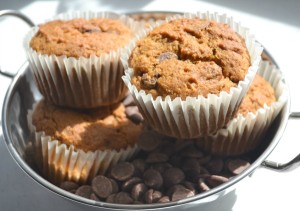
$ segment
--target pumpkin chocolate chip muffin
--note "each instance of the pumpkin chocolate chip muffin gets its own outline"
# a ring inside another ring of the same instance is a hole
[[[205,97],[209,94],[218,94],[222,91],[229,92],[230,88],[236,86],[238,82],[244,79],[250,65],[250,57],[244,39],[227,25],[208,20],[183,18],[170,21],[155,28],[143,39],[138,42],[131,54],[128,65],[134,69],[134,75],[131,82],[136,86],[138,90],[143,90],[147,93],[151,93],[154,99],[158,96],[164,97],[169,96],[173,99],[177,97],[184,99],[189,96],[196,97],[200,95]]]
[[[193,138],[212,134],[223,127],[234,117],[241,102],[247,90],[257,71],[262,49],[260,45],[256,43],[254,36],[249,34],[248,30],[224,15],[198,12],[194,14],[177,15],[151,25],[137,36],[137,41],[130,46],[121,58],[125,69],[125,75],[123,79],[129,90],[132,94],[146,122],[157,131],[167,135],[179,138]]]
[[[125,106],[122,104],[118,104],[98,109],[79,111],[61,108],[47,103],[43,100],[36,108],[33,114],[32,123],[36,128],[37,132],[43,131],[54,140],[59,140],[60,142],[69,146],[72,145],[77,149],[81,149],[85,151],[106,150],[116,150],[118,151],[129,146],[134,146],[142,128],[142,124],[136,124],[127,118],[125,111]]]
[[[121,103],[115,104],[110,106],[87,110],[73,110],[60,107],[50,104],[44,100],[41,100],[28,115],[28,120],[31,130],[35,137],[34,142],[36,146],[37,153],[40,157],[38,161],[41,168],[46,177],[55,183],[67,180],[79,181],[83,183],[97,174],[103,174],[112,166],[117,162],[129,159],[137,151],[137,147],[136,143],[144,126],[140,123],[134,122],[127,118],[125,106]]]
[[[29,63],[39,90],[46,100],[56,105],[72,108],[87,109],[110,105],[120,101],[124,98],[127,92],[127,88],[121,80],[124,70],[120,60],[120,54],[133,38],[135,33],[140,30],[140,24],[126,16],[108,12],[80,12],[76,13],[66,13],[56,16],[51,20],[32,28],[27,35],[24,43]]]

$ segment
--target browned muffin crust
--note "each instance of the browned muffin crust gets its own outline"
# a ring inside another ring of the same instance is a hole
[[[243,114],[241,115],[246,116],[249,112],[256,113],[258,109],[263,108],[265,104],[269,106],[274,102],[276,101],[275,91],[274,90],[272,86],[263,78],[259,75],[257,74],[254,79],[250,86],[248,91],[242,102],[240,108],[239,106],[238,114]]]
[[[171,21],[155,28],[144,38],[138,42],[129,59],[129,64],[134,70],[134,76],[131,82],[140,90],[144,90],[148,93],[152,94],[155,99],[158,96],[166,97],[168,94],[173,99],[177,97],[184,99],[188,96],[194,97],[201,95],[206,97],[209,93],[214,94],[218,94],[222,91],[229,91],[231,87],[236,86],[239,81],[244,79],[250,64],[250,57],[244,39],[227,25],[197,18],[191,19],[184,18]]]
[[[42,100],[37,106],[33,114],[32,120],[37,132],[43,131],[54,139],[56,139],[67,145],[74,145],[76,149],[81,149],[85,151],[106,150],[119,150],[135,144],[142,129],[142,124],[135,124],[126,117],[124,104],[118,104],[113,106],[84,111],[71,110],[51,105]]]
[[[96,18],[87,20],[80,18],[66,21],[62,20],[56,20],[48,22],[39,26],[39,29],[37,33],[32,39],[29,46],[39,53],[49,55],[53,54],[57,56],[65,55],[68,57],[73,57],[77,58],[82,57],[89,57],[93,55],[100,56],[101,54],[108,53],[111,51],[116,50],[126,45],[134,35],[129,28],[120,21],[106,18]]]

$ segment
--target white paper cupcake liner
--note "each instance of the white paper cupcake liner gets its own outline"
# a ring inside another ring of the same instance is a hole
[[[33,27],[26,36],[24,42],[25,49],[29,63],[39,90],[46,99],[56,105],[64,106],[74,108],[91,108],[105,105],[109,105],[119,101],[125,96],[127,89],[121,78],[124,73],[124,69],[120,60],[120,54],[125,47],[100,56],[92,56],[88,58],[81,57],[77,59],[71,57],[51,55],[42,55],[31,48],[29,44],[32,38],[38,32],[38,27]],[[50,20],[60,19],[67,20],[81,17],[87,19],[96,18],[107,18],[119,20],[128,27],[135,33],[140,30],[141,24],[128,17],[109,12],[73,12],[59,15]]]
[[[257,71],[263,49],[261,45],[257,43],[253,35],[250,35],[248,29],[241,26],[241,24],[234,22],[232,18],[214,13],[202,13],[198,12],[197,14],[184,14],[183,16],[177,15],[166,19],[166,21],[159,21],[149,27],[149,29],[144,30],[136,36],[136,40],[131,43],[122,54],[121,59],[125,70],[125,74],[122,78],[135,100],[146,122],[154,129],[163,134],[180,138],[192,138],[215,133],[219,129],[226,125],[234,116],[254,77]],[[138,91],[136,87],[131,82],[134,72],[134,70],[128,66],[128,59],[137,41],[146,36],[153,28],[171,20],[182,18],[198,18],[214,20],[214,21],[227,24],[245,39],[246,44],[251,60],[251,65],[249,68],[244,80],[239,82],[237,87],[232,87],[228,93],[223,91],[218,95],[209,94],[206,98],[202,96],[194,97],[187,97],[186,100],[182,100],[178,97],[173,100],[168,96],[163,100],[160,96],[154,100],[150,94],[146,94],[143,90]]]
[[[104,174],[113,166],[118,162],[128,160],[134,156],[138,152],[138,148],[137,144],[120,150],[98,150],[85,152],[85,150],[77,149],[72,145],[68,146],[57,140],[54,140],[43,132],[37,132],[35,127],[32,123],[32,118],[33,112],[37,104],[35,104],[32,110],[29,110],[27,115],[28,125],[32,135],[32,140],[34,148],[35,159],[42,174],[55,184],[59,184],[63,181],[74,181],[83,184],[92,179],[95,175]]]
[[[205,137],[199,140],[198,145],[205,150],[213,154],[223,156],[231,156],[244,154],[256,148],[259,144],[273,121],[286,103],[288,98],[288,90],[287,86],[284,82],[281,74],[277,68],[273,65],[270,65],[269,62],[261,62],[258,74],[271,84],[275,91],[276,101],[269,106],[265,104],[264,107],[259,109],[256,114],[250,112],[245,116],[240,114],[228,124],[227,128],[221,129],[214,135]]]

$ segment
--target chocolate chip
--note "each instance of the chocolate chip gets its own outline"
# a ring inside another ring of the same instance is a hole
[[[171,201],[176,201],[187,198],[188,197],[194,196],[195,194],[190,190],[181,185],[175,185],[170,192],[171,192]]]
[[[223,160],[220,158],[216,158],[212,159],[209,163],[208,162],[205,166],[210,173],[213,174],[217,174],[221,173],[222,169],[223,171],[224,164]]]
[[[134,106],[135,104],[135,102],[133,96],[130,94],[128,94],[123,101],[123,104],[125,107],[130,106]]]
[[[142,159],[136,159],[131,162],[133,165],[135,169],[135,171],[134,175],[138,176],[142,176],[145,170],[146,166],[146,164],[144,160]]]
[[[92,181],[92,189],[95,194],[99,197],[101,198],[105,198],[112,194],[113,192],[113,187],[112,183],[110,179],[104,176],[100,175],[97,175]]]
[[[155,88],[157,83],[157,79],[156,77],[152,77],[150,76],[146,73],[145,73],[142,75],[141,82],[144,88],[145,87],[147,89],[151,89]]]
[[[205,178],[205,182],[207,183],[209,187],[213,188],[222,184],[228,181],[229,179],[225,177],[218,175],[211,175]]]
[[[194,147],[189,147],[185,148],[185,149],[181,151],[181,155],[184,157],[193,158],[200,158],[204,157],[204,154],[202,153],[203,152]]]
[[[145,183],[148,187],[156,189],[160,189],[163,184],[163,179],[161,175],[157,170],[151,169],[147,169],[144,174],[144,176],[143,178]]]
[[[185,176],[182,170],[181,169],[172,167],[164,171],[163,176],[164,184],[167,188],[168,187],[181,183],[185,178]]]
[[[162,174],[163,174],[165,170],[170,168],[173,166],[169,163],[156,163],[152,165],[152,168],[158,171]]]
[[[133,200],[128,193],[124,192],[121,192],[117,193],[114,197],[114,203],[123,204],[132,204],[133,202]]]
[[[100,200],[96,195],[97,194],[93,193],[90,195],[90,199],[97,201],[101,201]]]
[[[128,179],[133,176],[134,172],[134,167],[131,163],[127,162],[121,162],[114,166],[111,170],[111,176],[115,179],[119,181],[124,181]]]
[[[137,201],[133,201],[133,204],[143,204],[143,202]]]
[[[98,27],[93,25],[87,24],[85,25],[83,25],[81,31],[83,33],[90,33],[101,32],[101,29]]]
[[[185,161],[184,159],[182,166],[182,170],[185,172],[192,171],[190,170],[194,171],[199,172],[200,175],[200,167],[199,163],[197,159],[186,159]]]
[[[202,179],[201,177],[198,182],[198,186],[201,192],[207,191],[210,190],[210,189],[204,181],[203,177]]]
[[[159,146],[160,146],[161,142],[159,139],[159,135],[158,137],[154,132],[148,131],[144,132],[139,136],[139,138],[137,144],[141,149],[147,152],[153,151],[155,149]]]
[[[194,147],[194,142],[190,140],[177,140],[175,144],[175,151],[178,152],[184,150],[185,148]]]
[[[180,167],[184,161],[181,157],[181,156],[176,155],[172,155],[170,158],[169,163],[175,167]]]
[[[111,203],[115,203],[115,199],[116,193],[114,193],[110,195],[106,198],[106,202]]]
[[[227,166],[229,170],[229,171],[235,175],[237,175],[244,171],[244,170],[250,166],[250,163],[248,161],[240,159],[232,159],[227,162]]]
[[[112,193],[115,193],[119,191],[119,186],[115,180],[110,178],[110,179],[112,186]]]
[[[154,153],[150,153],[147,158],[146,161],[148,163],[160,163],[167,162],[169,159],[169,157],[165,154],[157,152],[152,152]]]
[[[210,174],[207,169],[203,167],[198,164],[197,160],[193,159],[188,159],[182,166],[182,168],[185,174],[187,179],[192,182],[195,183],[197,183],[199,179],[199,178],[204,177]]]
[[[147,186],[143,183],[137,183],[139,184],[135,184],[132,189],[131,194],[131,195],[133,199],[138,201],[142,201],[144,200],[144,196],[147,190],[148,190]]]
[[[90,198],[91,194],[92,194],[92,190],[91,186],[87,185],[83,185],[81,186],[76,190],[75,194],[82,197],[89,198]]]
[[[72,189],[74,190],[70,190],[69,192],[75,194],[77,189]]]
[[[142,179],[138,177],[133,177],[129,179],[122,184],[121,189],[124,191],[130,192],[132,190],[133,186],[143,181],[142,180]]]
[[[142,122],[144,121],[142,120],[144,120],[142,115],[140,113],[137,106],[129,106],[125,108],[125,113],[128,118],[133,122],[136,124],[138,124]]]
[[[204,165],[208,163],[208,161],[209,163],[212,158],[212,156],[210,155],[206,155],[203,157],[198,159],[198,161],[200,165]]]
[[[161,54],[160,54],[158,58],[159,62],[164,62],[162,61],[168,60],[174,58],[174,59],[178,59],[178,57],[175,53],[171,52],[166,52]]]
[[[183,181],[185,182],[182,182],[182,185],[186,188],[190,190],[195,194],[197,193],[197,189],[195,184],[191,182],[187,181]]]
[[[70,191],[75,190],[80,186],[74,182],[70,181],[65,181],[61,183],[60,188],[62,188],[63,190]]]
[[[165,196],[161,197],[157,202],[160,203],[165,203],[170,202],[170,200],[169,196]]]
[[[148,203],[148,204],[157,202],[162,196],[162,193],[159,191],[153,189],[149,189],[145,194],[145,202]]]

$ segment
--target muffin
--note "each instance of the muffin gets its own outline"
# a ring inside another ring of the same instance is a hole
[[[88,109],[111,104],[118,102],[125,96],[127,89],[121,79],[124,70],[120,61],[120,53],[129,43],[133,39],[134,35],[139,29],[139,24],[132,19],[126,16],[113,13],[105,12],[98,13],[94,12],[78,12],[62,14],[45,23],[31,29],[25,39],[25,48],[31,69],[33,73],[38,88],[46,100],[56,105],[72,108]]]
[[[266,61],[261,62],[260,68],[239,108],[237,115],[232,121],[230,121],[227,127],[219,130],[216,134],[202,138],[198,141],[198,145],[206,151],[215,155],[226,156],[232,156],[244,154],[257,148],[262,141],[266,132],[276,117],[287,101],[288,97],[288,92],[287,87],[283,80],[280,72],[275,66]]]
[[[135,123],[128,119],[125,112],[125,106],[121,103],[110,106],[87,110],[73,110],[63,108],[50,104],[43,99],[34,106],[33,111],[29,111],[28,118],[28,123],[34,136],[34,141],[36,148],[37,161],[38,161],[43,174],[51,181],[56,184],[62,181],[67,180],[83,183],[97,174],[103,174],[113,165],[119,161],[123,161],[129,159],[137,150],[136,142],[143,128],[142,123]]]
[[[234,22],[229,18],[215,14],[203,13],[172,16],[162,22],[158,22],[137,36],[137,41],[124,51],[121,59],[125,68],[125,75],[123,79],[135,99],[145,120],[152,128],[166,135],[182,138],[193,138],[212,134],[227,124],[234,116],[248,88],[256,73],[260,59],[262,48],[249,33],[247,29]]]

